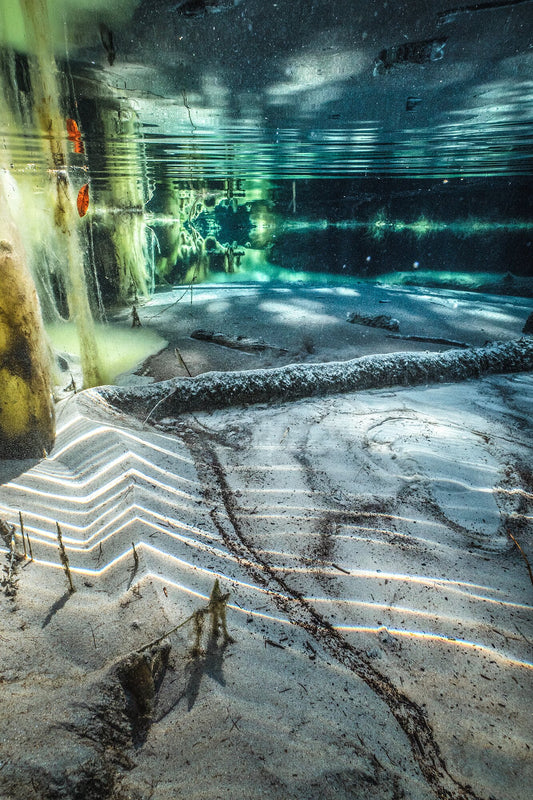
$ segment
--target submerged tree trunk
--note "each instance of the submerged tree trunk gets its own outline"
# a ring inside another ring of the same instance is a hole
[[[138,297],[148,297],[151,291],[152,276],[147,271],[146,230],[144,215],[145,200],[142,183],[143,166],[143,154],[140,144],[139,124],[135,111],[124,102],[113,98],[100,101],[100,114],[107,165],[111,175],[107,189],[102,192],[102,202],[106,210],[106,227],[110,234],[115,254],[115,262],[110,281],[114,285],[116,299],[120,302],[130,302]]]
[[[178,416],[182,413],[258,403],[291,401],[307,397],[403,385],[410,386],[440,382],[454,382],[496,373],[507,373],[533,370],[533,338],[527,337],[519,340],[501,343],[493,343],[483,347],[448,351],[441,353],[397,353],[367,356],[343,362],[331,362],[319,364],[294,364],[276,368],[223,373],[211,372],[193,378],[168,380],[149,387],[105,387],[98,390],[99,395],[112,405],[127,412],[152,420]]]
[[[54,440],[54,408],[52,396],[50,368],[50,355],[45,338],[38,299],[33,280],[25,261],[24,251],[20,242],[16,242],[3,213],[0,223],[0,458],[41,458],[51,447]],[[0,181],[0,206],[6,209],[7,199]]]
[[[29,72],[34,99],[36,116],[50,163],[50,173],[56,189],[53,211],[53,221],[58,245],[65,262],[64,272],[70,316],[76,325],[80,343],[80,353],[85,387],[94,386],[102,382],[100,360],[94,333],[94,325],[89,300],[85,272],[83,251],[78,230],[79,219],[69,175],[66,142],[66,123],[60,109],[59,88],[56,75],[57,69],[52,47],[50,24],[46,0],[20,0],[29,50]]]

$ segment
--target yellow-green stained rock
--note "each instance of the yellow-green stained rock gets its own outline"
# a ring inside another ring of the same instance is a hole
[[[7,350],[10,342],[11,337],[11,333],[7,323],[0,318],[0,354]]]
[[[0,458],[25,458],[40,457],[51,448],[54,438],[54,410],[51,387],[49,350],[46,341],[35,287],[20,250],[16,251],[8,240],[1,240],[0,245]]]

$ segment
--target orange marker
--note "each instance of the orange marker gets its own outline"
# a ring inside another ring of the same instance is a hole
[[[67,136],[69,140],[73,142],[74,146],[74,152],[77,153],[84,154],[85,152],[79,128],[75,120],[68,118],[66,120]]]
[[[77,198],[77,208],[80,218],[86,215],[89,204],[89,184],[84,184],[80,189]]]

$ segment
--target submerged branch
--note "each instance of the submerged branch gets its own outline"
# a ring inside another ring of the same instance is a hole
[[[90,391],[119,409],[145,417],[148,411],[152,421],[188,412],[267,402],[285,402],[313,396],[397,386],[411,386],[440,382],[457,382],[490,374],[519,372],[533,370],[533,338],[527,338],[501,343],[493,343],[482,347],[448,351],[443,353],[397,353],[367,356],[343,362],[331,362],[320,364],[294,364],[276,368],[223,373],[211,372],[192,378],[178,378],[158,383],[150,387],[101,387]]]
[[[530,579],[533,585],[533,572],[529,560],[520,544],[518,542],[513,534],[509,531],[507,531],[509,536],[515,545],[526,564]]]

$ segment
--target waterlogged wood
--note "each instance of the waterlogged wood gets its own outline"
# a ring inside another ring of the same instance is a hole
[[[86,213],[89,199],[87,191],[83,186],[76,199],[70,179],[69,159],[66,144],[69,134],[76,137],[76,128],[70,123],[70,131],[60,107],[60,87],[58,81],[58,70],[52,46],[53,38],[48,5],[44,0],[20,0],[20,9],[22,13],[28,49],[33,54],[29,61],[29,79],[32,90],[32,96],[44,151],[48,160],[51,183],[55,186],[55,197],[50,209],[58,246],[57,259],[63,265],[69,315],[76,323],[80,346],[80,355],[85,387],[94,386],[102,383],[102,369],[94,332],[94,323],[91,311],[85,274],[83,247],[78,234],[76,211]]]
[[[459,341],[447,339],[448,338],[435,337],[419,335],[413,335],[392,333],[387,335],[388,338],[407,340],[446,345],[458,348],[468,348],[469,346],[467,343]]]
[[[398,320],[393,318],[389,315],[371,315],[361,314],[357,312],[349,312],[346,318],[348,323],[363,325],[369,327],[381,328],[392,331],[399,331],[399,324]]]
[[[248,352],[260,352],[269,349],[282,353],[288,352],[285,348],[281,348],[267,343],[263,341],[243,336],[232,336],[222,333],[210,331],[202,329],[194,330],[190,335],[193,339],[211,342],[219,345]]]
[[[441,382],[457,382],[490,374],[529,371],[533,369],[533,339],[524,338],[514,341],[490,344],[479,348],[455,349],[442,353],[398,353],[368,356],[343,362],[332,362],[321,364],[294,364],[277,368],[224,373],[210,372],[193,378],[168,380],[148,387],[101,387],[93,391],[112,405],[130,413],[155,420],[188,412],[267,402],[283,402],[313,396],[397,386],[408,386]]]
[[[54,408],[52,399],[50,354],[46,345],[40,309],[35,286],[23,256],[22,245],[14,246],[9,241],[1,239],[0,244],[0,458],[41,458],[52,446],[55,434]]]

